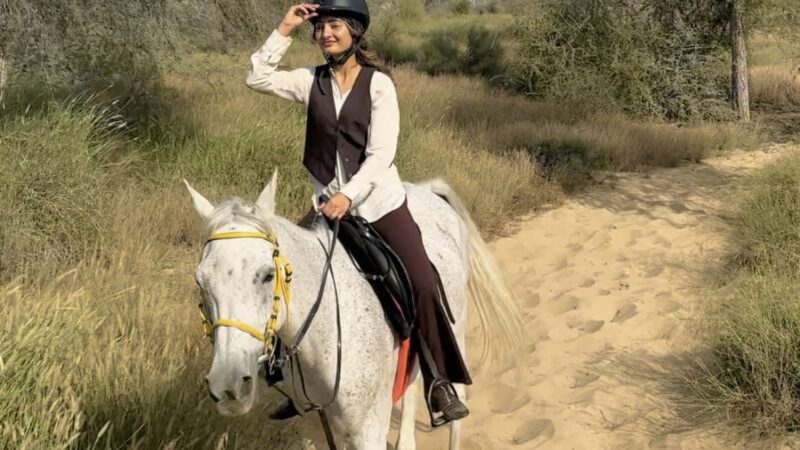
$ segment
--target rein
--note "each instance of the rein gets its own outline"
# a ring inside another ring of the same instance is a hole
[[[264,353],[258,360],[259,364],[266,361],[271,372],[275,367],[280,368],[290,361],[293,376],[296,365],[303,394],[307,402],[305,412],[316,410],[319,414],[321,423],[330,449],[337,450],[325,409],[336,401],[340,387],[341,373],[341,326],[339,301],[331,262],[338,237],[340,220],[335,220],[330,250],[326,249],[323,241],[319,241],[326,253],[326,259],[316,300],[294,338],[292,346],[287,348],[285,358],[275,359],[277,336],[277,322],[282,299],[286,306],[286,316],[288,320],[291,297],[291,283],[292,269],[287,259],[280,254],[277,238],[272,234],[257,232],[225,232],[210,234],[205,243],[215,240],[246,238],[257,238],[266,240],[274,246],[273,259],[276,272],[273,284],[273,292],[272,311],[263,333],[246,323],[231,319],[217,319],[211,322],[205,303],[200,303],[201,318],[205,334],[213,342],[213,331],[217,328],[223,326],[231,327],[247,333],[264,344]],[[334,285],[336,304],[337,350],[337,362],[334,389],[330,400],[323,405],[313,402],[307,392],[302,367],[299,358],[299,346],[306,335],[321,305],[329,272]],[[296,389],[293,382],[294,395],[298,398]],[[282,390],[278,389],[281,394],[288,397]]]

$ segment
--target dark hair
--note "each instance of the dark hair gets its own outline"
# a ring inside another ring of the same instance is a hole
[[[370,50],[366,39],[364,26],[359,20],[349,17],[340,17],[346,24],[354,41],[357,46],[354,53],[359,64],[368,67],[372,67],[383,73],[392,79],[391,71],[384,59],[374,51]],[[312,28],[312,40],[315,40],[315,28]]]

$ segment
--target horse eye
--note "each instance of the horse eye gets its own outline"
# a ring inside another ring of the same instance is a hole
[[[270,282],[272,281],[274,277],[274,273],[272,272],[265,274],[265,276],[263,282],[266,283]]]

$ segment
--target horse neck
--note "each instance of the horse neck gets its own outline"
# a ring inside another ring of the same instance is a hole
[[[285,219],[280,218],[272,223],[278,237],[281,252],[293,267],[291,291],[291,299],[288,316],[284,315],[284,320],[278,334],[285,344],[292,345],[296,334],[307,318],[318,295],[327,253],[319,241],[329,248],[330,234],[324,226],[309,230],[298,226]],[[302,343],[302,347],[314,347],[313,343],[308,341],[322,341],[334,331],[332,319],[334,312],[333,286],[329,279],[325,287],[324,297],[312,325]]]

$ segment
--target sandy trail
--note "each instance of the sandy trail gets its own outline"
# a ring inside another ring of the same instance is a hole
[[[718,439],[700,430],[676,432],[662,425],[671,423],[674,413],[667,405],[668,384],[658,371],[669,371],[669,361],[694,345],[690,319],[699,301],[697,268],[720,254],[729,215],[746,177],[782,152],[777,147],[767,151],[740,152],[673,169],[659,169],[650,174],[623,174],[614,176],[590,192],[558,208],[524,221],[515,235],[492,242],[491,247],[523,309],[532,339],[525,355],[520,355],[524,367],[518,387],[512,388],[512,373],[490,379],[480,378],[468,392],[472,415],[465,421],[462,449],[674,449],[723,448]],[[446,448],[447,431],[417,432],[420,449]],[[474,325],[470,334],[474,337],[479,329]]]

